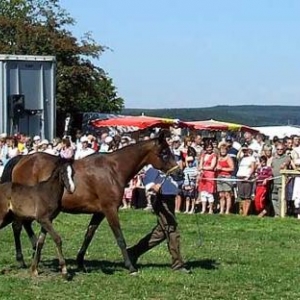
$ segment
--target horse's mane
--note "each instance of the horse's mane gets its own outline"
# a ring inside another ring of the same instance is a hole
[[[158,140],[158,138],[152,138],[154,139],[140,141],[136,143],[127,145],[126,146],[116,150],[112,152],[96,152],[89,155],[81,159],[83,159],[93,157],[101,155],[108,156],[113,156],[119,153],[130,151],[133,148],[137,147],[138,145],[141,146],[145,144],[147,144],[153,142],[157,142]]]
[[[51,175],[45,180],[41,181],[41,183],[43,182],[47,182],[52,179],[58,176],[61,170],[61,169],[65,167],[65,164],[69,163],[72,164],[74,160],[73,159],[69,159],[63,158],[59,156],[58,158],[60,158],[55,162],[55,166],[53,170],[52,171]]]
[[[150,144],[151,142],[155,142],[159,139],[157,138],[153,138],[155,139],[147,140],[139,141],[139,142],[132,144],[126,145],[126,146],[116,150],[112,152],[107,153],[107,154],[112,155],[117,153],[124,152],[131,150],[133,148],[138,147],[136,146],[141,146],[145,144]]]

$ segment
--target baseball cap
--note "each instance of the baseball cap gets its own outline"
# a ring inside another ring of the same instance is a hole
[[[88,142],[88,138],[86,136],[82,136],[80,139],[80,141],[81,143]]]

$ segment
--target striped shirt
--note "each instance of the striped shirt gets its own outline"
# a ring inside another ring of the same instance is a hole
[[[196,182],[196,178],[198,174],[197,167],[195,166],[188,166],[183,170],[184,174],[184,181],[183,185],[186,186],[195,186]]]

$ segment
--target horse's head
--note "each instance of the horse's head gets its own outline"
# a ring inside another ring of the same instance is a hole
[[[169,174],[173,173],[179,169],[179,167],[172,152],[171,151],[169,146],[166,140],[167,135],[168,136],[166,131],[162,131],[159,136],[155,141],[155,145],[153,150],[149,156],[149,161],[147,162],[153,166],[153,167],[162,171],[168,174]]]
[[[61,174],[61,179],[63,182],[65,187],[69,194],[70,193],[74,193],[75,189],[75,184],[73,179],[74,175],[74,170],[71,164],[70,163],[66,163],[62,166],[60,176]]]

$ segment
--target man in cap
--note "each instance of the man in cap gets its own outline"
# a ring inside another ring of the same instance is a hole
[[[35,135],[33,139],[35,145],[36,143],[38,145],[39,144],[41,139],[40,136],[36,135]]]
[[[104,153],[110,152],[110,145],[113,141],[113,138],[112,137],[108,135],[109,136],[106,136],[103,143],[101,144],[99,152]]]
[[[41,152],[45,152],[45,150],[47,150],[49,143],[50,142],[46,139],[45,139],[41,141],[39,145],[39,151]]]
[[[44,139],[40,144],[40,150],[38,151],[46,153],[53,155],[59,155],[59,153],[54,147],[53,149],[53,144],[50,144],[48,140],[46,139]]]
[[[87,146],[89,141],[87,137],[86,136],[82,136],[80,139],[81,144],[81,148],[76,150],[74,159],[81,159],[85,157],[94,153],[95,151]]]

